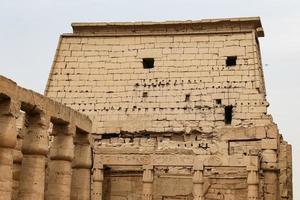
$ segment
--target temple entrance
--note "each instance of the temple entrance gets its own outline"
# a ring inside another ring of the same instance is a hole
[[[142,172],[141,168],[133,167],[117,166],[119,167],[110,167],[105,169],[104,172],[103,199],[108,200],[138,200],[142,198]]]

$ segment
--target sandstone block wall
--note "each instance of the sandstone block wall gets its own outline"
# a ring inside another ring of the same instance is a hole
[[[291,147],[283,140],[276,125],[267,113],[267,103],[258,37],[264,36],[259,18],[228,19],[157,23],[151,22],[123,23],[73,23],[73,33],[61,35],[45,93],[47,96],[90,116],[93,122],[93,166],[91,182],[92,186],[92,199],[129,200],[177,200],[181,199],[208,200],[222,199],[227,200],[253,200],[262,199],[267,200],[292,199]]]
[[[268,104],[265,97],[264,83],[256,28],[260,28],[259,24],[252,22],[242,23],[225,21],[215,24],[196,23],[187,25],[179,23],[171,26],[163,25],[143,26],[132,33],[135,25],[98,26],[95,30],[73,25],[75,33],[61,37],[46,91],[46,95],[88,115],[93,119],[93,133],[111,133],[123,131],[136,132],[145,130],[153,132],[180,131],[188,132],[193,129],[209,132],[224,126],[224,106],[233,106],[233,113],[232,126],[241,126],[262,125],[270,123],[270,118],[266,115]],[[143,69],[143,58],[154,58],[154,69]],[[236,66],[226,66],[226,59],[237,56]],[[219,28],[211,30],[215,25]],[[205,29],[204,34],[200,28]]]

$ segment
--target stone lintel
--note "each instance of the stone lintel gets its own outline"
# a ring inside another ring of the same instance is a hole
[[[99,165],[120,166],[142,166],[146,165],[155,166],[184,166],[191,167],[196,166],[196,169],[201,169],[201,165],[206,166],[229,166],[246,167],[248,162],[248,158],[244,156],[222,156],[220,157],[212,155],[203,155],[199,156],[191,155],[177,155],[176,157],[172,157],[169,155],[133,155],[127,154],[123,155],[113,154],[95,154],[94,161],[94,165],[96,169]],[[203,164],[196,164],[201,163]]]

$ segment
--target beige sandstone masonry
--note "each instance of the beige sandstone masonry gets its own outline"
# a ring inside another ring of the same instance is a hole
[[[45,95],[90,116],[93,122],[93,171],[91,180],[93,200],[107,199],[114,200],[126,199],[135,200],[139,199],[168,200],[213,200],[217,199],[228,200],[292,200],[292,176],[291,147],[282,138],[276,125],[267,113],[266,93],[260,52],[259,37],[265,36],[259,17],[190,21],[99,23],[72,23],[73,33],[61,35],[46,89]]]
[[[34,199],[38,200],[49,199],[80,199],[85,200],[90,198],[90,182],[89,184],[91,165],[89,161],[84,167],[86,170],[83,175],[77,173],[78,167],[78,160],[82,159],[74,157],[74,152],[85,160],[91,160],[91,148],[88,140],[91,129],[91,122],[88,117],[81,114],[65,106],[39,94],[20,87],[15,83],[4,77],[0,76],[0,200],[6,200],[15,199],[30,200]],[[82,194],[71,198],[71,192]],[[54,139],[51,145],[49,143],[51,134]],[[86,181],[87,185],[78,184]],[[76,138],[76,142],[73,142],[73,138]],[[84,144],[84,149],[81,148],[82,144]],[[45,171],[49,171],[48,176]],[[52,128],[48,129],[51,124]]]
[[[72,23],[73,33],[61,35],[45,93],[46,97],[20,87],[0,75],[0,200],[18,199],[127,200],[289,200],[293,200],[291,146],[284,140],[272,118],[267,112],[268,103],[266,99],[266,95],[259,43],[259,36],[263,38],[264,34],[259,17],[189,21],[106,23]]]
[[[74,33],[61,36],[45,94],[50,97],[90,116],[93,121],[93,133],[115,133],[124,131],[133,132],[145,131],[154,132],[188,132],[193,129],[209,133],[224,126],[224,106],[233,106],[233,117],[231,125],[236,127],[269,124],[271,119],[267,112],[267,103],[259,49],[258,38],[264,35],[259,18],[242,18],[238,19],[210,20],[155,23],[72,23]],[[154,68],[146,69],[142,67],[144,58],[154,58]],[[226,60],[236,56],[236,66],[226,66]]]

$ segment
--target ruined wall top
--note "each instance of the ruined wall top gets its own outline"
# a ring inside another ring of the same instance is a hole
[[[210,33],[239,32],[243,32],[251,30],[256,30],[258,37],[263,37],[264,33],[261,22],[259,17],[246,17],[242,18],[234,18],[212,19],[195,20],[177,21],[153,22],[149,21],[139,22],[114,22],[72,23],[73,33],[77,35],[82,34],[111,35],[153,35],[174,34],[201,33],[205,34]],[[63,34],[66,35],[74,35],[72,34]]]

